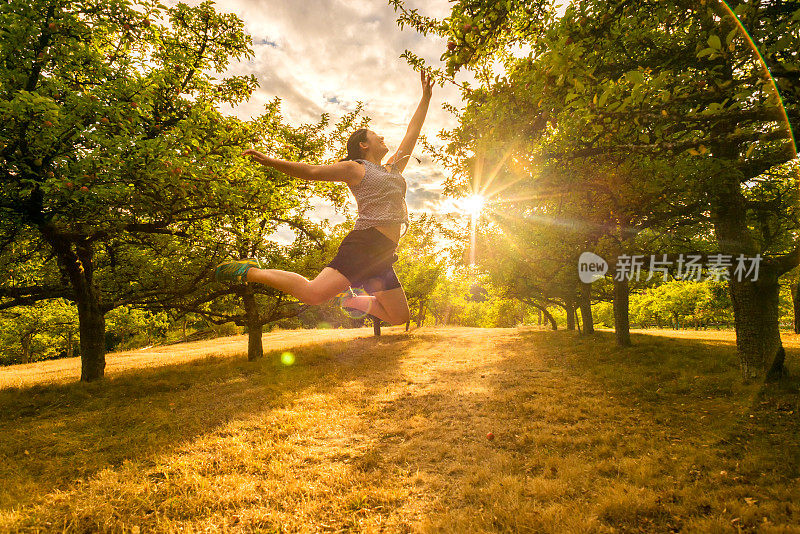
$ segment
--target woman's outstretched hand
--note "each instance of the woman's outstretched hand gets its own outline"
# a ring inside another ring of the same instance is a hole
[[[433,77],[427,73],[423,70],[420,70],[421,76],[422,89],[423,97],[430,99],[432,95]]]
[[[264,165],[266,161],[266,156],[262,153],[256,150],[251,149],[247,149],[242,152],[241,156],[251,156],[253,160]]]

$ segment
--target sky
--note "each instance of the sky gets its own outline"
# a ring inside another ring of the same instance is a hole
[[[439,58],[446,49],[446,39],[433,35],[423,36],[407,26],[401,30],[396,21],[397,15],[386,0],[227,0],[215,4],[216,10],[237,14],[245,23],[245,31],[253,38],[254,60],[230,64],[227,74],[246,75],[255,74],[260,86],[249,100],[232,108],[226,104],[219,110],[246,120],[259,115],[267,102],[278,96],[281,100],[281,111],[287,123],[296,126],[306,123],[317,123],[323,113],[330,113],[330,125],[355,108],[357,100],[363,102],[362,116],[371,117],[370,129],[383,136],[389,150],[386,159],[396,150],[420,101],[422,91],[420,75],[400,56],[407,48],[436,68],[443,66]],[[406,199],[410,213],[452,211],[452,202],[441,197],[441,185],[445,178],[444,170],[423,153],[419,142],[413,153],[422,163],[412,158],[403,173],[408,186]],[[421,131],[434,146],[443,144],[437,137],[439,130],[455,128],[456,119],[441,107],[444,101],[461,109],[463,104],[458,87],[449,84],[444,87],[435,85],[426,120]],[[421,14],[441,18],[449,14],[450,3],[446,0],[407,0],[407,8],[417,8]],[[344,220],[329,204],[315,203],[315,219],[329,219],[333,225]],[[475,80],[470,73],[464,72],[456,76],[456,81]],[[282,236],[286,241],[292,237],[287,229]],[[351,194],[351,206],[354,214],[357,206]],[[190,6],[201,3],[191,0]]]

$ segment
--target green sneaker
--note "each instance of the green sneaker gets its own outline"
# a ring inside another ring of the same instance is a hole
[[[258,260],[254,258],[246,258],[242,260],[223,262],[216,267],[214,277],[217,282],[221,282],[246,283],[246,274],[249,269],[253,267],[261,268],[261,266]]]

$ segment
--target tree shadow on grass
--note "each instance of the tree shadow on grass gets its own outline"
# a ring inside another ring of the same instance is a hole
[[[790,377],[776,384],[743,383],[734,341],[669,337],[641,334],[633,335],[633,347],[615,347],[613,333],[601,332],[593,338],[570,333],[523,334],[522,338],[540,350],[547,364],[595,385],[619,407],[619,425],[628,427],[628,443],[646,443],[648,436],[654,438],[647,454],[661,455],[666,463],[675,463],[678,468],[672,475],[679,491],[689,495],[693,488],[704,488],[700,495],[704,504],[698,515],[715,513],[725,516],[737,526],[757,528],[764,517],[790,525],[792,513],[789,505],[800,474],[800,424],[798,400],[800,349],[786,348],[786,363]],[[644,525],[612,523],[617,528],[638,528]],[[618,448],[620,454],[636,453],[622,446]],[[730,498],[738,494],[746,495],[749,500]],[[763,502],[765,507],[757,511],[756,502]]]
[[[325,392],[341,382],[359,378],[364,368],[378,360],[385,371],[392,373],[410,343],[406,336],[388,334],[379,338],[369,337],[345,341],[310,344],[268,352],[261,360],[249,362],[242,356],[210,356],[187,363],[122,371],[101,382],[48,385],[0,390],[0,459],[0,477],[3,481],[0,497],[0,510],[26,505],[51,492],[91,476],[104,468],[116,467],[126,461],[148,462],[232,421],[292,405],[294,398],[312,391]],[[296,358],[292,366],[281,363],[280,353],[289,350]]]
[[[401,468],[414,473],[424,491],[440,500],[429,529],[551,532],[602,529],[673,531],[685,528],[701,530],[708,517],[723,517],[722,523],[755,526],[766,516],[776,524],[791,524],[791,478],[798,476],[800,457],[795,437],[800,434],[798,419],[775,414],[775,403],[782,403],[784,414],[796,408],[796,380],[779,386],[742,385],[734,346],[729,340],[683,339],[636,334],[633,348],[616,348],[612,331],[581,338],[576,332],[523,331],[497,340],[493,347],[500,360],[459,369],[437,369],[416,394],[407,394],[375,408],[369,420],[381,432],[374,446],[354,459],[358,469],[377,470],[387,477]],[[745,508],[751,505],[736,497],[740,492],[758,501],[771,494],[775,500],[762,510],[750,509],[752,518],[730,505],[732,500]],[[798,350],[786,351],[790,370],[797,370]],[[429,335],[420,333],[416,339],[426,341]]]
[[[10,459],[0,467],[0,478],[11,478],[20,503],[130,458],[145,470],[149,461],[220,429],[226,422],[264,413],[280,414],[300,396],[314,400],[317,392],[328,394],[295,409],[299,418],[333,401],[325,415],[343,413],[345,421],[329,421],[332,432],[299,437],[293,469],[276,479],[278,483],[295,479],[318,489],[312,498],[307,486],[285,495],[288,504],[317,499],[312,507],[289,508],[291,515],[310,513],[305,523],[358,530],[357,518],[397,518],[398,524],[414,517],[427,521],[431,531],[589,531],[606,525],[623,530],[670,531],[710,513],[731,514],[728,502],[711,494],[721,489],[757,495],[759,480],[711,479],[710,473],[743,452],[730,438],[759,393],[759,386],[741,386],[731,345],[634,335],[635,347],[615,348],[612,332],[585,339],[572,332],[510,330],[480,339],[481,331],[464,329],[451,333],[434,330],[297,347],[295,366],[283,367],[276,352],[257,362],[216,358],[154,370],[130,371],[101,384],[19,389],[13,402],[0,393],[0,406],[16,420],[0,423],[0,430],[14,445],[0,444],[0,453]],[[219,505],[226,516],[253,503],[241,500]],[[775,458],[754,458],[753,467],[778,469]],[[359,476],[317,480],[341,468]],[[792,511],[767,513],[772,521],[785,524]],[[170,497],[152,489],[149,500],[164,504]],[[790,368],[796,368],[797,354],[787,352]],[[250,523],[257,531],[273,523]],[[144,519],[135,512],[125,517],[133,521]],[[185,491],[180,481],[168,488]],[[178,512],[163,512],[167,521]]]
[[[696,430],[714,431],[719,435],[720,443],[730,443],[732,438],[748,435],[749,439],[757,438],[750,431],[771,421],[788,430],[787,424],[800,431],[799,418],[784,418],[781,412],[797,411],[797,394],[800,389],[800,348],[786,347],[786,364],[790,376],[776,383],[744,382],[741,374],[734,340],[718,339],[676,338],[640,333],[632,335],[634,345],[630,347],[616,347],[612,332],[599,332],[589,337],[567,332],[547,334],[558,338],[557,349],[546,351],[544,356],[551,365],[563,368],[581,376],[602,379],[602,386],[620,399],[624,398],[641,410],[664,417],[677,424]],[[536,334],[522,332],[522,337],[536,343]]]

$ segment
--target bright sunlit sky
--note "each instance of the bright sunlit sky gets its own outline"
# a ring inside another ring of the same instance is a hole
[[[400,56],[407,48],[433,66],[443,66],[439,58],[446,48],[446,40],[437,36],[422,36],[406,26],[402,31],[396,22],[396,14],[385,0],[228,0],[216,4],[216,10],[235,13],[245,22],[245,30],[252,36],[255,58],[251,61],[232,64],[228,74],[255,74],[260,86],[249,101],[234,108],[225,105],[220,111],[248,119],[262,113],[265,104],[276,96],[281,97],[281,110],[286,121],[292,125],[317,122],[323,112],[329,113],[331,125],[353,108],[359,100],[365,103],[361,114],[371,118],[370,128],[384,137],[389,150],[386,159],[397,149],[421,97],[420,75]],[[410,213],[438,212],[452,208],[452,202],[443,202],[440,193],[445,171],[425,156],[419,142],[413,154],[423,160],[421,164],[412,158],[403,173],[408,185],[406,200]],[[459,108],[463,105],[458,88],[451,85],[440,87],[436,84],[422,133],[435,145],[442,145],[436,134],[441,130],[454,128],[456,120],[440,106],[445,101]],[[412,0],[407,2],[408,8],[418,8],[421,14],[441,18],[448,16],[450,5],[447,0]],[[330,205],[319,203],[315,212],[318,218],[328,218],[334,224],[344,220]],[[471,74],[463,72],[456,77],[457,81],[474,80]],[[352,208],[355,213],[355,201],[351,198]]]

